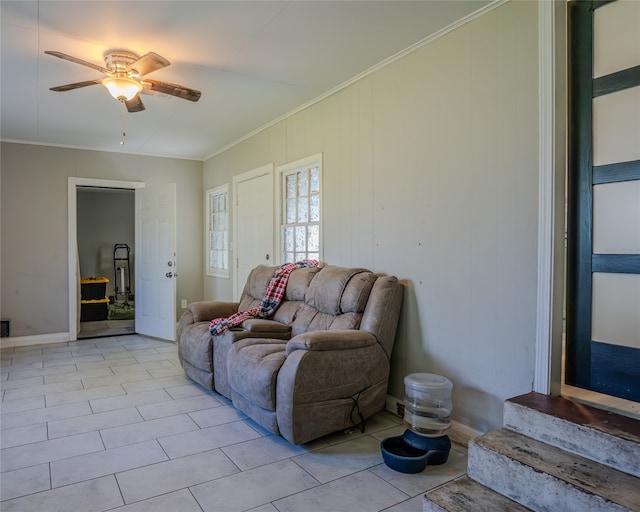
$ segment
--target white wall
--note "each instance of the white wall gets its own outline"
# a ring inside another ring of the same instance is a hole
[[[1,317],[11,319],[11,337],[68,332],[68,269],[67,198],[68,176],[126,181],[143,181],[148,186],[175,182],[177,186],[177,239],[179,272],[180,276],[177,283],[178,305],[183,298],[189,301],[201,299],[203,294],[202,225],[202,162],[20,144],[2,143],[1,148],[1,218],[2,222],[1,273]],[[183,311],[177,309],[176,318]]]
[[[501,426],[503,399],[532,390],[535,346],[538,182],[537,2],[509,2],[300,112],[293,115],[205,162],[204,189],[230,182],[233,176],[272,161],[278,165],[316,153],[323,152],[324,224],[324,259],[331,264],[368,267],[374,271],[397,275],[406,285],[402,319],[392,359],[391,396],[403,398],[403,376],[413,372],[443,373],[454,382],[454,419],[481,432]],[[204,298],[231,299],[232,280],[206,278]]]

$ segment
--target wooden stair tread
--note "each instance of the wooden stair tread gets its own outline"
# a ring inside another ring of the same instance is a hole
[[[506,400],[509,402],[540,411],[546,414],[580,425],[598,430],[602,432],[634,442],[640,443],[640,424],[639,420],[576,402],[565,398],[551,396],[532,392]]]
[[[433,503],[438,507],[449,512],[527,512],[529,509],[471,479],[467,475],[437,488],[427,493],[425,499]],[[425,510],[429,509],[428,505]]]
[[[586,493],[601,496],[606,500],[634,510],[640,510],[640,493],[638,493],[638,478],[586,458],[565,451],[508,429],[503,428],[488,433],[472,441],[470,445],[470,459],[473,445],[499,454],[532,469],[536,473],[545,473]],[[475,475],[470,471],[471,478]]]

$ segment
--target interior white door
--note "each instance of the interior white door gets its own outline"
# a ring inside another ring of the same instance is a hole
[[[176,334],[176,279],[177,275],[176,260],[176,184],[172,183],[166,185],[147,187],[135,190],[135,235],[136,239],[135,280],[135,325],[136,333],[174,341]]]
[[[235,183],[236,209],[236,241],[235,245],[236,265],[234,288],[235,297],[239,297],[249,274],[252,269],[259,264],[274,264],[273,248],[274,244],[273,197],[273,179],[270,165],[269,173],[261,174]]]

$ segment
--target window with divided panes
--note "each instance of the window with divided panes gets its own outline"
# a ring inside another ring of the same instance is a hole
[[[207,274],[212,276],[223,277],[229,277],[229,218],[228,185],[223,185],[207,191]]]
[[[321,204],[320,199],[321,177],[321,167],[319,162],[282,172],[283,188],[282,261],[287,263],[310,259],[320,260],[321,251]]]

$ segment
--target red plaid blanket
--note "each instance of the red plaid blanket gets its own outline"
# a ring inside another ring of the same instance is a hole
[[[285,264],[279,267],[270,280],[265,293],[258,307],[236,313],[227,318],[219,318],[211,320],[209,327],[210,332],[214,335],[222,334],[227,329],[240,325],[244,321],[253,318],[266,318],[272,315],[280,304],[284,296],[289,276],[292,271],[298,268],[311,267],[317,267],[319,262],[315,260],[304,260],[298,262]]]

